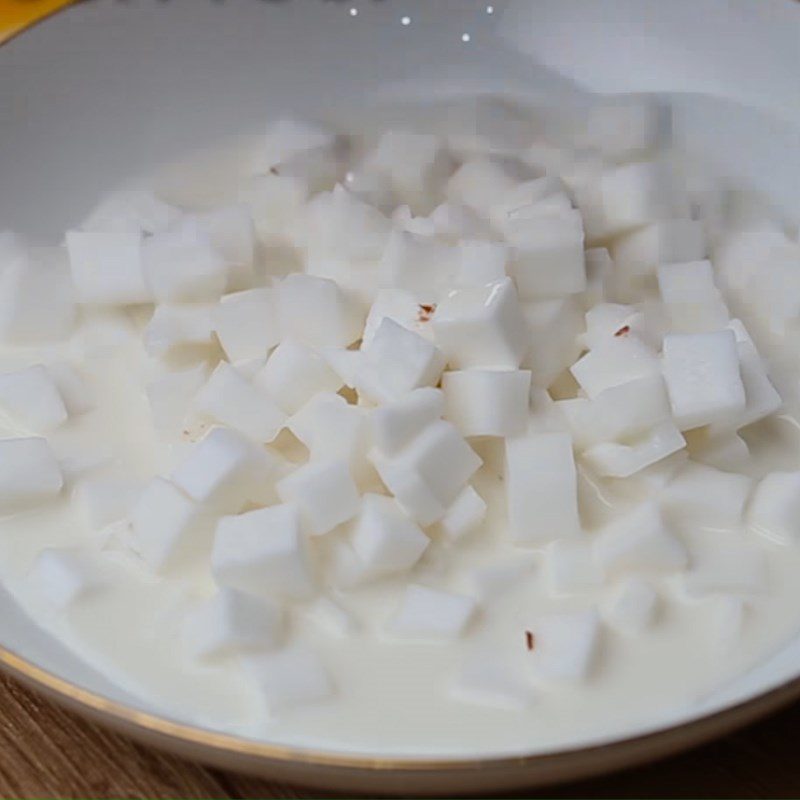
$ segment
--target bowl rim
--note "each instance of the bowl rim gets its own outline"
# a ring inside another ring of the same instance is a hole
[[[624,736],[597,743],[557,748],[551,751],[513,755],[461,756],[388,756],[341,752],[260,741],[229,733],[210,730],[138,709],[78,685],[38,665],[0,644],[0,670],[47,694],[58,703],[89,714],[109,726],[125,728],[128,733],[157,735],[162,743],[175,747],[198,746],[216,755],[232,755],[267,762],[356,770],[428,773],[455,770],[517,770],[541,763],[579,757],[594,758],[598,766],[585,774],[597,774],[615,768],[612,762],[604,769],[601,765],[606,756],[630,751],[630,764],[683,750],[711,739],[724,731],[741,727],[800,698],[800,675],[759,692],[753,696],[683,722],[669,723],[641,733]],[[633,749],[645,754],[637,758]]]

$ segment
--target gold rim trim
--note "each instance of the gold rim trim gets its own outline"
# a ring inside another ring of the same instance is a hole
[[[0,669],[54,695],[56,699],[96,712],[98,716],[130,725],[142,732],[154,733],[176,743],[198,745],[221,754],[230,754],[280,762],[349,769],[435,772],[444,770],[517,769],[539,763],[582,755],[590,757],[635,747],[641,752],[649,743],[665,745],[663,752],[655,753],[653,757],[678,751],[710,739],[730,722],[730,729],[748,724],[800,697],[800,676],[736,704],[696,719],[650,732],[603,743],[536,754],[479,758],[437,758],[431,759],[374,757],[278,745],[199,728],[135,709],[77,685],[27,660],[7,648],[0,646]]]

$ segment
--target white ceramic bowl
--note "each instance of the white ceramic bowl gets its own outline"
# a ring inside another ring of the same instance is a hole
[[[101,192],[162,163],[235,134],[256,130],[265,119],[288,112],[320,118],[396,95],[429,97],[490,91],[548,100],[599,92],[657,92],[669,95],[675,107],[675,134],[688,149],[709,159],[721,171],[748,180],[800,221],[800,7],[791,0],[700,0],[668,4],[657,0],[495,0],[490,14],[485,0],[230,1],[184,0],[133,4],[93,0],[53,16],[0,48],[0,223],[48,242],[83,215]],[[419,759],[368,758],[345,752],[320,753],[238,739],[170,721],[95,673],[26,618],[8,595],[0,591],[0,664],[67,704],[150,743],[223,766],[324,787],[387,793],[493,791],[581,777],[667,754],[741,725],[800,694],[800,638],[687,717],[666,728],[633,732],[625,740],[576,743],[576,749],[509,758]]]

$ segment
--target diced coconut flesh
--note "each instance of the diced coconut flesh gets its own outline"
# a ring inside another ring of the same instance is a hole
[[[318,536],[329,532],[339,525],[354,517],[359,511],[359,494],[348,463],[342,460],[310,461],[276,483],[276,489],[283,503],[292,503],[296,505],[305,526],[312,535]]]
[[[580,594],[592,591],[602,584],[603,576],[588,541],[558,540],[549,544],[546,549],[545,576],[549,592],[555,596]]]
[[[533,622],[530,627],[532,650],[530,654],[530,666],[532,675],[543,682],[556,681],[580,681],[588,677],[598,649],[600,634],[599,619],[596,611],[589,610],[551,614],[543,616]]]
[[[212,315],[212,307],[207,304],[161,305],[157,307],[144,332],[144,345],[149,354],[158,357],[169,356],[179,349],[188,347],[209,348],[214,346]]]
[[[593,543],[595,558],[605,573],[611,576],[632,572],[647,574],[679,571],[685,568],[689,560],[685,546],[667,530],[659,509],[654,503],[648,502],[607,525],[594,536]]]
[[[442,351],[450,369],[485,368],[518,369],[528,347],[528,333],[517,293],[510,277],[500,282],[453,291],[438,304],[433,320],[435,342]]]
[[[314,593],[314,583],[304,541],[300,531],[300,519],[296,508],[288,505],[275,505],[238,515],[221,518],[217,525],[211,556],[211,567],[215,578],[219,584],[261,596],[283,598],[304,598]]]
[[[682,577],[682,587],[689,597],[701,597],[709,595],[728,594],[747,596],[763,592],[766,588],[768,576],[768,566],[765,552],[757,543],[749,541],[734,541],[722,543],[704,541],[695,543],[690,547],[690,568]]]
[[[450,694],[461,702],[520,712],[528,710],[537,700],[537,692],[519,671],[498,661],[495,654],[476,650],[465,655],[450,687]]]
[[[51,448],[44,438],[12,438],[0,439],[0,510],[8,512],[37,505],[55,497],[61,492],[64,481],[60,466]]]
[[[351,613],[330,597],[321,596],[304,605],[302,612],[303,617],[326,633],[343,637],[356,632],[359,628],[358,623]]]
[[[771,472],[761,479],[754,491],[748,507],[746,517],[748,526],[756,532],[776,542],[783,544],[790,544],[800,539],[800,472]]]
[[[531,373],[524,370],[484,370],[473,369],[461,371],[447,371],[442,376],[442,388],[445,402],[444,417],[455,425],[464,436],[492,436],[503,437],[514,436],[524,433],[527,428]]]
[[[280,464],[278,457],[257,445],[236,431],[222,427],[215,427],[200,441],[194,444],[191,450],[172,473],[172,481],[190,497],[223,513],[238,512],[247,502],[258,500],[273,483]]]
[[[239,431],[257,442],[265,443],[273,441],[286,422],[286,414],[262,391],[241,374],[237,369],[226,362],[220,362],[205,384],[199,391],[192,401],[189,414],[209,421],[227,425]]]
[[[89,477],[79,482],[73,490],[73,500],[80,508],[89,526],[95,530],[99,530],[110,524],[129,517],[142,491],[142,482],[134,478],[116,475],[103,475],[94,477]]]
[[[30,577],[35,587],[54,607],[63,609],[71,605],[85,596],[101,588],[105,582],[99,562],[92,558],[88,552],[77,548],[50,548],[41,552],[36,559],[32,568]]]
[[[356,553],[371,573],[376,575],[407,570],[419,560],[429,543],[429,539],[422,531],[405,513],[392,498],[375,494],[365,494],[362,499],[360,512],[354,523],[350,537],[350,541]]]
[[[143,489],[131,512],[132,529],[135,546],[142,558],[156,571],[179,567],[184,563],[208,554],[213,523],[201,505],[187,495],[183,490],[167,479],[156,477]]]
[[[509,438],[506,442],[506,457],[505,474],[510,536],[518,544],[534,544],[577,535],[581,528],[578,514],[576,474],[570,435],[559,433],[541,433]]]
[[[476,613],[476,604],[471,598],[450,592],[434,589],[418,584],[410,584],[406,589],[396,613],[389,622],[387,629],[392,635],[410,638],[428,639],[445,641],[455,639],[462,635]]]
[[[603,609],[603,617],[614,628],[627,635],[636,635],[652,625],[658,608],[658,594],[650,583],[640,578],[629,578],[620,585],[616,592]]]
[[[192,612],[187,618],[183,630],[184,639],[191,653],[199,658],[211,658],[232,653],[275,649],[280,644],[283,636],[283,609],[277,603],[234,589],[222,587],[214,596]]]
[[[430,387],[423,387],[412,391],[396,401],[379,406],[370,412],[371,433],[376,447],[384,454],[389,455],[397,453],[431,423],[440,418],[444,412],[444,397],[441,391]]]
[[[43,365],[35,365],[24,369],[0,374],[0,410],[9,416],[12,423],[16,423],[26,432],[36,434],[48,434],[63,424],[68,419],[68,413],[57,385],[50,372]]]
[[[446,539],[450,541],[457,541],[473,532],[480,527],[485,518],[487,510],[487,503],[473,487],[468,484],[458,495],[438,522],[438,528]]]
[[[320,702],[330,697],[335,691],[330,675],[318,655],[310,650],[298,645],[262,655],[250,657],[247,663],[248,669],[258,686],[269,714],[273,714],[291,708]]]

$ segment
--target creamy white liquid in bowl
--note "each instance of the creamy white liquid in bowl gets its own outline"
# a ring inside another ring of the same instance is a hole
[[[430,134],[403,130],[337,131],[293,120],[274,123],[258,138],[225,146],[192,165],[169,168],[140,189],[114,191],[58,248],[32,248],[11,234],[0,235],[0,425],[0,577],[34,619],[126,690],[179,719],[271,741],[396,754],[531,751],[624,731],[686,712],[794,636],[800,626],[800,494],[797,360],[800,256],[796,233],[748,193],[735,192],[669,145],[666,108],[630,100],[569,113],[516,108],[482,97],[471,107],[481,124]]]

